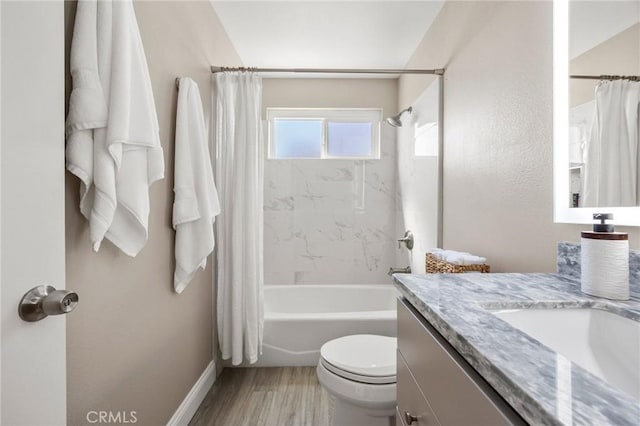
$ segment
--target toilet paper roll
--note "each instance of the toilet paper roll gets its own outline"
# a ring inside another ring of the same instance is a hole
[[[615,240],[582,238],[581,240],[581,288],[583,292],[594,296],[617,300],[629,300],[629,240]]]

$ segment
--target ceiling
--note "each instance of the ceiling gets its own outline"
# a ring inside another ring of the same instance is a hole
[[[211,0],[214,8],[244,65],[256,67],[301,68],[404,68],[419,43],[441,9],[444,1],[353,1],[277,1]]]

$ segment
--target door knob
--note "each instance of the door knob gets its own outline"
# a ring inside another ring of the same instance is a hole
[[[50,315],[66,314],[74,309],[78,303],[79,299],[77,292],[62,290],[56,290],[53,286],[42,285],[33,288],[26,293],[20,302],[18,309],[19,315],[22,320],[29,322],[36,322]]]

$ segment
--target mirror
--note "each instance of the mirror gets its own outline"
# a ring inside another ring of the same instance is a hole
[[[639,141],[640,75],[640,0],[617,1],[554,0],[554,217],[556,222],[573,223],[590,223],[594,212],[613,212],[617,224],[640,226],[640,157]]]

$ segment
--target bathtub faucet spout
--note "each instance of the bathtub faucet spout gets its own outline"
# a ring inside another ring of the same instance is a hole
[[[411,273],[411,266],[408,266],[404,268],[396,268],[390,267],[389,272],[388,270],[388,275],[391,276],[396,273]]]

